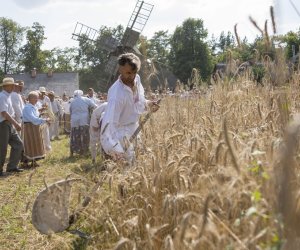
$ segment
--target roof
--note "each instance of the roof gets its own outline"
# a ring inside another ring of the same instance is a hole
[[[65,92],[69,96],[73,95],[75,90],[79,89],[79,76],[78,72],[74,72],[58,73],[54,72],[51,77],[46,73],[36,73],[36,77],[32,77],[30,73],[14,74],[10,74],[6,77],[12,77],[16,80],[24,80],[24,92],[25,94],[33,90],[38,90],[41,86],[45,87],[49,91],[54,91],[56,95],[61,95]]]

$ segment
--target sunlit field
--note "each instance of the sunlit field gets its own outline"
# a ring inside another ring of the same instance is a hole
[[[280,84],[275,87],[271,83],[265,82],[263,88],[243,77],[231,81],[225,80],[210,88],[202,86],[199,94],[189,98],[181,98],[177,96],[166,96],[162,98],[160,111],[154,113],[141,132],[142,143],[136,153],[137,158],[134,166],[130,168],[108,161],[104,163],[99,155],[96,165],[92,165],[89,157],[69,157],[68,138],[62,134],[60,140],[52,142],[53,152],[40,162],[40,167],[15,175],[0,179],[0,249],[164,249],[280,249],[288,238],[289,244],[295,244],[297,233],[296,224],[299,220],[299,193],[297,188],[299,181],[299,150],[297,129],[300,123],[296,116],[300,109],[300,77],[295,73],[287,84]],[[69,209],[71,214],[99,179],[105,180],[95,193],[91,194],[92,201],[80,214],[79,218],[71,228],[80,230],[88,237],[83,238],[66,231],[48,236],[40,234],[31,223],[32,205],[38,192],[52,183],[69,176],[83,179],[73,185]],[[286,128],[294,122],[293,128],[286,134]]]

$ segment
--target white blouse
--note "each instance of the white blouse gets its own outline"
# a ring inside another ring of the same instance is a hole
[[[135,90],[133,93],[132,89],[123,83],[120,78],[111,86],[108,92],[108,96],[107,100],[108,102],[105,113],[102,120],[101,131],[101,143],[103,148],[105,152],[109,154],[116,153],[124,153],[124,140],[128,140],[138,126],[139,115],[145,112],[146,106],[146,101],[144,95],[144,89],[141,83],[139,75],[136,75],[135,82]]]

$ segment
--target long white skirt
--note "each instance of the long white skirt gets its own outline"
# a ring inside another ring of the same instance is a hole
[[[49,153],[51,150],[52,149],[51,146],[49,131],[49,128],[48,124],[43,124],[42,127],[42,134],[44,145],[44,146],[46,153]]]

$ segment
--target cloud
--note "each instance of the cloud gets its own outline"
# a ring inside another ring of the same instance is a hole
[[[98,30],[103,25],[110,27],[115,27],[120,24],[126,26],[133,11],[137,0],[128,0],[125,5],[123,0],[11,0],[0,0],[0,4],[11,10],[10,12],[5,11],[5,8],[0,9],[0,16],[4,16],[12,19],[24,26],[31,26],[33,22],[38,22],[45,26],[46,44],[48,48],[53,46],[68,47],[76,45],[75,41],[71,39],[71,35],[75,27],[77,21]],[[274,5],[274,0],[225,0],[227,1],[213,0],[145,0],[145,2],[155,5],[142,34],[150,38],[159,30],[168,30],[170,35],[175,30],[176,26],[182,25],[183,21],[189,17],[202,19],[204,23],[204,28],[208,29],[209,37],[213,34],[218,37],[222,31],[233,33],[233,28],[236,23],[240,38],[247,37],[251,40],[260,34],[250,22],[248,17],[252,16],[256,21],[260,27],[263,27],[266,19],[268,19],[268,25],[271,25],[269,10],[270,5]],[[275,15],[277,22],[278,30],[282,30],[284,33],[299,26],[299,17],[291,6],[285,3],[287,0],[276,0],[275,9]],[[300,0],[293,0],[300,11]]]
[[[73,4],[71,5],[81,4],[85,5],[99,3],[99,0],[89,0],[88,2],[85,0],[13,0],[14,3],[18,6],[24,9],[31,9],[41,7],[51,7],[51,5],[52,5]],[[103,1],[103,5],[105,2],[106,1]]]
[[[26,9],[30,9],[42,6],[47,4],[51,1],[49,0],[13,0],[16,4],[17,5],[22,8]]]

